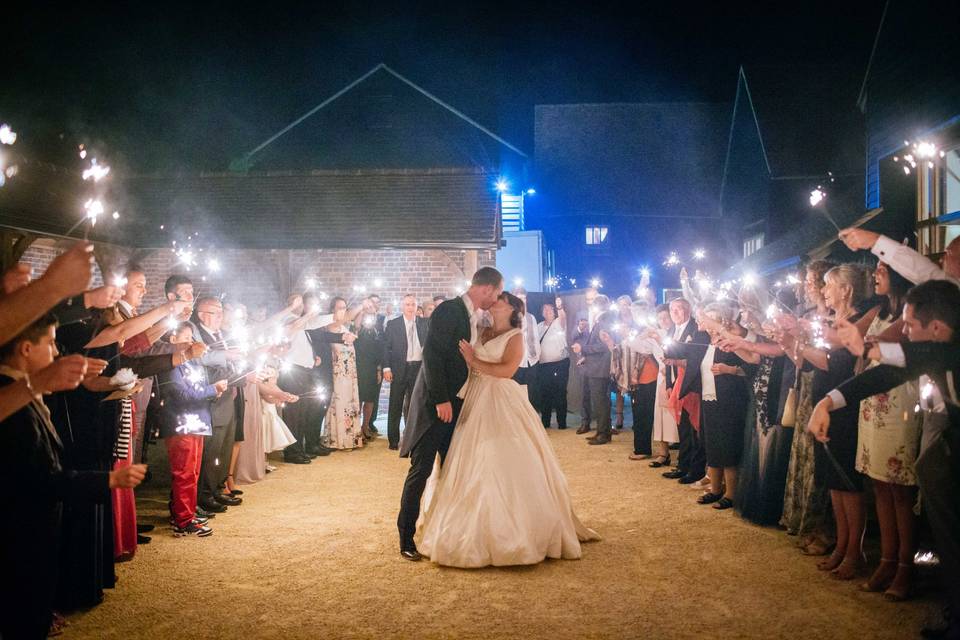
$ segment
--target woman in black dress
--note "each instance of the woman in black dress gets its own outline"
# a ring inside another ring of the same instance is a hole
[[[855,578],[863,566],[862,540],[865,524],[865,510],[861,476],[855,469],[859,412],[859,404],[851,404],[831,414],[831,423],[842,425],[828,444],[817,444],[815,451],[816,481],[827,488],[830,494],[836,525],[836,546],[832,554],[817,565],[819,569],[831,572],[835,578],[847,580]],[[801,356],[815,367],[812,386],[813,404],[817,403],[831,390],[854,375],[857,359],[836,341],[833,327],[841,320],[856,322],[860,316],[855,307],[868,296],[868,280],[866,271],[856,264],[843,264],[829,270],[824,277],[823,294],[827,308],[833,313],[830,319],[820,319],[805,324],[805,336],[796,347]]]
[[[357,337],[354,343],[356,354],[358,391],[362,410],[362,427],[363,437],[368,440],[375,437],[375,431],[371,428],[382,385],[382,362],[384,329],[383,316],[378,315],[369,301],[365,301],[362,311],[356,320],[355,329]]]

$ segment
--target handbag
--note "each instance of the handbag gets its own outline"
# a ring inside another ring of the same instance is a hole
[[[798,365],[796,369],[796,376],[794,385],[789,389],[784,408],[782,418],[780,423],[782,427],[792,428],[796,426],[796,415],[798,404],[798,387],[800,383],[802,366]]]

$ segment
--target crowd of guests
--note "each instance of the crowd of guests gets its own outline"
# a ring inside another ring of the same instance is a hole
[[[960,239],[951,242],[939,266],[906,246],[871,232],[851,228],[840,235],[850,250],[870,250],[877,260],[840,264],[813,260],[788,284],[769,289],[750,278],[739,287],[716,288],[701,274],[680,273],[683,295],[660,306],[623,296],[614,302],[595,291],[587,291],[588,313],[580,314],[569,345],[582,386],[581,428],[591,445],[606,445],[622,426],[623,396],[630,397],[634,451],[629,457],[664,470],[662,476],[697,489],[696,502],[720,510],[733,509],[752,522],[785,528],[804,555],[821,556],[816,567],[839,581],[865,577],[859,588],[897,602],[911,596],[916,576],[915,556],[938,561],[948,602],[944,625],[923,630],[926,637],[960,637],[960,477],[957,383],[953,373],[960,363]],[[863,546],[869,489],[880,534],[880,557],[869,573]],[[931,552],[918,555],[923,531]]]
[[[866,577],[860,588],[896,601],[910,597],[915,577],[914,555],[920,546],[917,504],[932,538],[951,606],[944,634],[960,632],[960,474],[955,369],[960,332],[960,240],[951,244],[940,267],[898,242],[865,231],[849,230],[840,235],[852,250],[871,250],[879,260],[875,265],[810,262],[795,288],[744,284],[738,292],[702,286],[702,276],[681,273],[682,296],[658,306],[648,299],[610,298],[588,289],[585,309],[570,327],[561,297],[542,305],[540,323],[528,309],[522,321],[524,358],[516,375],[546,427],[567,428],[570,375],[582,391],[579,429],[591,445],[606,445],[621,431],[629,397],[634,459],[663,470],[663,476],[697,489],[696,502],[720,510],[733,509],[754,523],[783,526],[804,554],[822,557],[817,568],[839,580]],[[173,275],[163,283],[165,302],[152,310],[141,309],[149,284],[144,270],[132,265],[114,282],[91,290],[92,246],[82,241],[58,257],[36,280],[26,264],[4,272],[0,314],[0,471],[7,517],[0,526],[4,569],[0,578],[0,637],[43,637],[63,623],[55,612],[95,606],[116,580],[113,563],[131,559],[153,526],[138,525],[133,491],[147,476],[148,445],[162,439],[170,469],[169,522],[176,537],[209,537],[215,515],[243,504],[243,488],[277,470],[267,456],[276,452],[288,464],[309,464],[319,457],[360,448],[379,434],[375,425],[383,381],[390,383],[387,446],[396,451],[420,365],[433,305],[407,294],[393,310],[373,294],[358,300],[313,293],[292,295],[276,314],[207,295],[196,296],[189,276]],[[880,562],[868,576],[863,548],[869,484],[880,531]],[[526,290],[513,291],[526,303]]]
[[[3,274],[0,321],[0,448],[4,507],[11,516],[0,525],[3,573],[0,579],[0,638],[39,638],[58,633],[66,622],[59,613],[96,606],[116,581],[115,563],[132,559],[155,525],[138,523],[133,489],[150,476],[146,463],[150,445],[162,440],[170,470],[169,521],[174,537],[210,537],[216,515],[243,505],[243,488],[277,470],[267,455],[276,452],[286,463],[307,464],[318,457],[359,448],[378,435],[375,423],[383,379],[391,382],[388,427],[389,448],[398,448],[401,424],[419,368],[432,300],[422,306],[411,294],[403,298],[396,318],[381,314],[378,295],[352,300],[309,292],[290,296],[287,306],[271,316],[259,306],[249,318],[245,305],[196,292],[188,275],[171,275],[163,284],[165,302],[152,310],[141,309],[149,284],[144,270],[132,264],[103,287],[87,289],[93,273],[92,245],[82,241],[59,257],[35,280],[28,264],[17,264]]]

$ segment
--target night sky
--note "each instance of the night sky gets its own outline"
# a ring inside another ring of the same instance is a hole
[[[585,3],[555,3],[545,7],[451,3],[377,6],[368,2],[312,3],[302,6],[274,3],[181,7],[166,3],[136,3],[110,10],[89,10],[80,3],[3,14],[4,79],[0,88],[0,118],[21,132],[20,143],[53,162],[64,161],[81,140],[107,149],[113,165],[139,171],[225,169],[230,161],[381,61],[532,154],[533,106],[542,103],[683,101],[732,101],[740,64],[828,64],[841,66],[862,78],[883,7],[883,1],[843,3],[710,3],[711,9],[681,2],[640,11],[633,2],[603,9],[584,8]]]

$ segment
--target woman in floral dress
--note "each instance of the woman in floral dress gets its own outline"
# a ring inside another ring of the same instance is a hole
[[[345,450],[363,447],[362,419],[360,407],[357,373],[356,353],[353,345],[339,344],[332,344],[333,387],[328,410],[324,424],[323,445],[329,448]],[[346,323],[347,303],[343,298],[337,297],[330,302],[334,320],[326,329],[331,332],[344,334],[347,330]]]
[[[889,600],[902,600],[908,596],[913,578],[913,556],[916,550],[915,534],[916,522],[913,510],[917,497],[917,482],[914,464],[918,455],[920,436],[920,415],[913,410],[919,398],[915,382],[909,382],[888,392],[873,396],[861,402],[858,435],[856,470],[872,478],[881,538],[881,558],[879,566],[864,586],[864,590],[883,593]],[[895,340],[900,332],[900,316],[903,298],[910,286],[909,282],[880,262],[875,273],[876,293],[887,297],[866,332],[866,336],[879,336]]]

